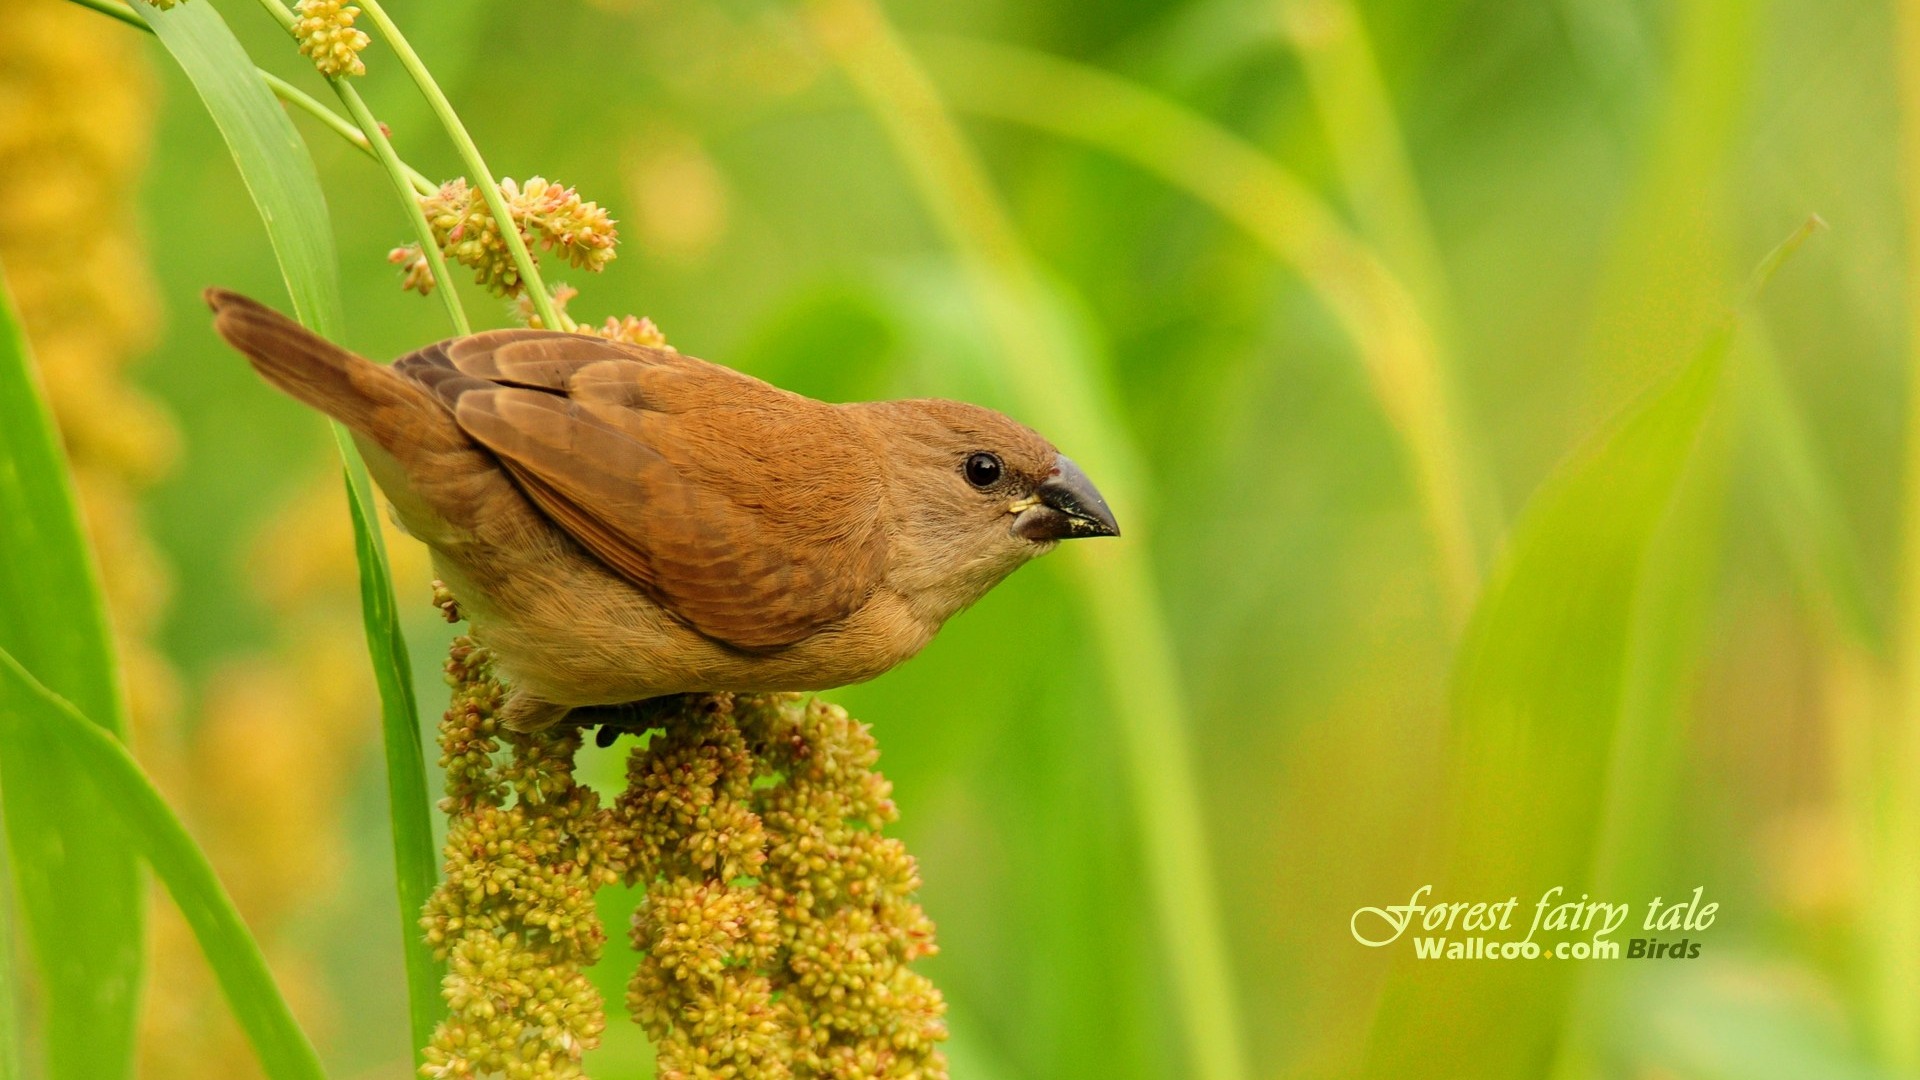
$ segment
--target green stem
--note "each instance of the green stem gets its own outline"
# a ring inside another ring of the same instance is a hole
[[[414,189],[409,172],[359,94],[342,76],[329,79],[343,103],[358,123],[364,138],[369,139],[372,151],[389,176],[416,234],[416,238],[447,311],[456,335],[465,336],[471,333],[471,327],[457,294],[441,249]]]
[[[381,163],[380,155],[361,127],[349,121],[323,103],[273,73],[260,69],[260,77],[282,101],[299,108],[375,161]],[[399,168],[413,193],[425,195],[434,193],[439,187],[422,173],[400,160]],[[374,130],[380,130],[375,122]]]
[[[109,16],[141,30],[151,32],[150,28],[142,17],[128,6],[115,0],[71,0],[75,3]]]
[[[471,325],[458,298],[444,258],[416,195],[432,194],[438,188],[426,176],[402,161],[357,91],[341,76],[328,81],[356,121],[357,126],[292,84],[265,69],[257,68],[259,76],[281,100],[302,110],[378,162],[392,180],[424,255],[457,336],[471,334]],[[149,33],[152,29],[134,10],[117,0],[72,0]],[[285,28],[291,29],[296,20],[292,12],[274,0],[262,0],[263,7]]]
[[[467,312],[453,286],[453,277],[447,274],[447,264],[418,198],[413,193],[413,184],[390,139],[380,129],[380,124],[345,75],[328,75],[325,80],[359,125],[359,132],[373,158],[394,182],[394,190],[420,245],[420,251],[440,293],[440,301],[447,306],[447,319],[453,320],[453,332],[466,336],[473,330],[467,322]],[[293,33],[300,24],[300,17],[279,0],[259,0],[259,5],[272,15],[286,33]]]
[[[298,23],[298,18],[292,10],[274,0],[260,0],[261,6],[286,30],[291,34],[295,29]]]
[[[380,160],[379,153],[362,129],[347,120],[319,101],[275,74],[263,68],[256,68],[258,76],[281,100],[300,109],[376,161]],[[117,0],[70,0],[76,4],[106,15],[144,32],[151,33],[151,28],[137,12]],[[420,194],[431,194],[439,188],[429,178],[403,162],[398,165],[412,189]]]
[[[1139,453],[1116,416],[1106,375],[1083,354],[1060,346],[1040,305],[1048,286],[940,96],[872,0],[813,0],[806,9],[814,36],[834,58],[890,138],[979,300],[986,326],[1001,346],[992,351],[1025,410],[1087,462],[1099,461],[1104,483],[1117,506],[1141,499]],[[1243,1080],[1249,1075],[1232,973],[1214,882],[1186,713],[1170,636],[1140,530],[1131,528],[1128,539],[1074,552],[1074,561],[1124,743],[1142,855],[1190,1064],[1186,1074],[1202,1080]]]
[[[1244,139],[1212,121],[1135,83],[1096,68],[1018,47],[950,37],[919,38],[939,74],[954,108],[1075,140],[1132,162],[1195,197],[1296,270],[1351,339],[1382,410],[1399,435],[1434,548],[1437,579],[1452,627],[1463,627],[1480,590],[1474,505],[1468,493],[1493,486],[1471,471],[1445,387],[1439,342],[1410,290],[1371,245],[1354,233],[1311,187]]]
[[[538,269],[500,191],[497,179],[487,166],[469,133],[432,75],[378,0],[359,0],[364,11],[381,32],[438,117],[482,193],[542,326],[571,330],[575,324],[557,309],[539,274]]]
[[[1362,233],[1419,300],[1430,323],[1444,326],[1451,306],[1443,264],[1399,122],[1366,28],[1352,0],[1278,0],[1276,13],[1284,34],[1298,55],[1307,86]]]

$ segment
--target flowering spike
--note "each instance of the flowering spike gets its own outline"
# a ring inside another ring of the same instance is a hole
[[[430,263],[426,258],[420,245],[416,243],[394,248],[388,254],[388,262],[402,267],[403,273],[402,288],[419,292],[423,296],[431,294],[436,284]]]
[[[299,0],[295,8],[297,20],[292,32],[299,42],[299,51],[310,58],[321,73],[329,78],[365,75],[366,69],[359,55],[370,43],[369,35],[353,26],[361,9],[337,0]]]
[[[423,1075],[441,1080],[504,1076],[549,1080],[580,1078],[582,1054],[597,1045],[605,1023],[602,1001],[583,970],[598,959],[605,936],[593,904],[595,891],[620,876],[597,795],[573,780],[573,759],[581,738],[575,726],[528,734],[503,730],[495,716],[503,695],[486,653],[467,638],[458,638],[446,668],[455,693],[439,729],[450,826],[444,850],[445,876],[420,920],[428,940],[450,965],[441,990],[450,1011],[424,1052]],[[450,593],[440,586],[435,601],[445,611],[458,610]],[[504,741],[512,753],[504,765],[494,759]]]
[[[880,832],[898,816],[869,731],[839,708],[794,694],[689,696],[667,713],[662,730],[629,755],[626,788],[610,808],[572,777],[581,728],[563,723],[538,734],[506,731],[495,718],[503,696],[484,649],[460,637],[446,667],[455,694],[439,729],[450,825],[445,848],[445,877],[421,919],[429,940],[450,965],[442,990],[450,1014],[437,1028],[421,1071],[436,1080],[572,1080],[605,1027],[601,1001],[583,972],[599,955],[605,935],[594,913],[593,892],[622,876],[646,888],[629,937],[642,956],[627,991],[628,1010],[655,1042],[661,1080],[837,1080],[856,1077],[946,1080],[944,1003],[937,989],[909,965],[935,951],[932,925],[912,896],[919,886],[916,864],[900,842]],[[435,603],[452,616],[458,607],[445,586],[436,586]]]
[[[566,259],[571,266],[598,273],[614,258],[618,235],[614,220],[596,203],[582,199],[575,190],[535,176],[522,185],[508,177],[499,184],[515,226],[530,250],[537,245]],[[462,179],[457,179],[420,198],[421,207],[446,257],[476,271],[476,281],[498,296],[519,297],[525,287],[482,193]],[[424,292],[431,287],[414,274],[417,248],[398,248],[388,260],[406,265],[409,272],[403,286]]]
[[[868,732],[837,707],[790,695],[714,696],[684,713],[629,760],[628,787],[614,809],[624,818],[629,880],[645,884],[648,893],[634,916],[632,943],[645,955],[629,987],[628,1008],[657,1043],[660,1076],[668,1080],[718,1074],[753,1080],[818,1080],[859,1075],[945,1080],[943,1000],[931,983],[907,965],[934,951],[932,926],[912,897],[919,883],[915,864],[900,842],[877,831],[896,817],[887,780],[872,769],[878,753]]]

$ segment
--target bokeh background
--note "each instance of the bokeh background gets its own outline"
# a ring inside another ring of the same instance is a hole
[[[393,6],[498,171],[571,183],[621,220],[621,255],[604,276],[569,275],[575,316],[650,315],[678,347],[820,397],[963,396],[1092,436],[1062,447],[1117,490],[1124,554],[1059,554],[1018,573],[899,671],[832,695],[875,727],[943,951],[925,966],[951,1002],[953,1074],[966,1080],[1177,1077],[1238,1058],[1245,1077],[1887,1077],[1920,1075],[1920,722],[1908,611],[1920,474],[1905,468],[1919,178],[1898,165],[1920,149],[1915,39],[1889,4],[1790,0],[1215,0],[851,2],[398,0]],[[376,706],[360,638],[347,519],[326,429],[216,344],[196,296],[215,283],[285,304],[269,247],[214,126],[151,40],[54,0],[4,0],[0,128],[12,128],[0,245],[76,459],[135,675],[139,751],[212,854],[337,1076],[404,1076],[408,1051]],[[1440,899],[1532,899],[1550,885],[1636,905],[1702,888],[1721,908],[1695,961],[1483,966],[1429,962],[1354,942],[1348,917],[1428,884]],[[382,175],[353,149],[301,117],[333,208],[354,348],[390,357],[446,333],[439,305],[402,292],[386,251],[410,238]],[[143,1076],[246,1076],[250,1058],[182,929],[157,917]],[[425,107],[376,43],[363,90],[410,162],[436,179],[459,171]],[[649,1076],[645,1039],[617,1014],[633,895],[609,889],[602,983],[616,1011],[593,1076]],[[429,726],[446,642],[417,546],[391,538]],[[1814,212],[1828,223],[1750,305],[1723,361],[1712,349],[1761,258]],[[261,63],[317,90],[312,74],[253,5],[218,4]],[[1168,884],[1218,921],[1166,918]],[[588,751],[590,776],[614,783],[619,751]],[[470,291],[480,322],[510,324],[507,305]]]

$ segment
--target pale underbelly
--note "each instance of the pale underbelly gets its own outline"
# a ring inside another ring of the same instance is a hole
[[[664,612],[640,591],[584,555],[569,552],[542,564],[541,581],[519,580],[484,571],[474,572],[436,549],[433,563],[471,621],[474,638],[493,653],[500,671],[516,688],[556,704],[572,706],[622,703],[681,692],[757,692],[822,690],[869,680],[920,650],[938,627],[924,627],[892,593],[880,592],[851,617],[791,646],[765,653],[746,653],[707,638]]]

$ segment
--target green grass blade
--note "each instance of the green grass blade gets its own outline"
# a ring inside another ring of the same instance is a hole
[[[0,1080],[21,1080],[28,1070],[20,1049],[25,1031],[19,1019],[19,971],[13,967],[13,897],[4,890],[0,890]],[[12,877],[13,859],[6,852],[6,844],[0,841],[0,876]]]
[[[258,947],[205,856],[124,746],[63,698],[43,686],[10,654],[0,649],[0,725],[10,737],[31,730],[52,751],[43,765],[58,761],[68,766],[113,814],[131,845],[128,855],[142,855],[154,869],[190,925],[234,1013],[256,1051],[265,1073],[274,1080],[316,1080],[324,1075],[314,1048],[296,1023]]]
[[[21,997],[21,973],[16,966],[15,919],[13,898],[9,890],[0,886],[0,1080],[21,1080],[25,1075],[23,1046],[24,1028],[19,1011]],[[4,830],[0,828],[0,881],[11,880],[12,858],[5,841]]]
[[[143,903],[140,873],[96,793],[85,786],[44,736],[32,731],[0,731],[0,785],[20,914],[41,978],[47,1076],[54,1080],[109,1080],[130,1075],[142,952]],[[27,347],[5,289],[0,287],[0,646],[44,672],[49,684],[82,703],[113,737],[125,735],[125,707],[103,599],[58,439],[29,361]]]
[[[899,40],[877,5],[857,0],[815,0],[806,11],[812,29],[871,109],[916,183],[922,202],[952,248],[997,349],[995,373],[1011,391],[1020,409],[1087,463],[1117,507],[1145,504],[1140,454],[1120,420],[1110,374],[1086,349],[1074,348],[1052,288],[1004,211],[982,165],[954,123],[930,79]],[[1188,1052],[1189,1074],[1203,1080],[1242,1080],[1250,1074],[1231,957],[1218,901],[1180,674],[1142,527],[1135,526],[1124,541],[1074,549],[1071,556],[1102,657],[1111,708],[1124,737],[1138,834]]]
[[[1546,481],[1523,513],[1506,556],[1491,578],[1463,642],[1454,677],[1454,841],[1435,897],[1522,898],[1516,924],[1532,914],[1524,907],[1556,885],[1578,896],[1587,889],[1597,818],[1626,689],[1634,622],[1647,550],[1664,518],[1720,383],[1731,330],[1721,332],[1665,386],[1588,444]],[[1532,1076],[1552,1050],[1573,967],[1522,963],[1421,965],[1409,947],[1390,983],[1375,1037],[1371,1074],[1494,1077]]]
[[[1890,652],[1885,612],[1876,609],[1869,590],[1859,540],[1844,513],[1830,466],[1821,458],[1810,425],[1766,333],[1750,332],[1751,361],[1742,365],[1740,389],[1743,421],[1750,430],[1749,444],[1763,481],[1755,487],[1772,526],[1778,536],[1809,609],[1855,645],[1881,657]]]
[[[957,37],[925,36],[918,39],[954,108],[1070,139],[1133,163],[1212,209],[1298,273],[1352,341],[1377,399],[1404,444],[1410,473],[1435,547],[1437,580],[1453,623],[1463,624],[1480,586],[1480,537],[1494,532],[1492,485],[1465,451],[1440,342],[1406,284],[1366,240],[1356,235],[1311,187],[1247,140],[1143,85],[1090,66],[1024,48]]]
[[[191,81],[228,146],[245,185],[258,208],[299,320],[328,336],[339,333],[342,308],[337,275],[337,259],[327,207],[314,164],[293,123],[258,76],[256,67],[212,4],[184,3],[167,10],[142,9],[149,25]]]
[[[425,766],[409,657],[399,623],[382,535],[369,509],[376,505],[367,472],[344,429],[334,424],[343,457],[359,565],[363,621],[381,699],[390,813],[407,976],[410,1028],[416,1057],[430,1040],[443,1009],[439,992],[443,971],[417,922],[437,881],[438,862],[433,836]]]
[[[337,263],[326,205],[312,159],[291,122],[228,27],[208,3],[193,3],[146,13],[149,23],[192,81],[224,137],[265,224],[300,322],[323,334],[337,337],[341,323]],[[410,1014],[415,1052],[426,1043],[439,1014],[440,969],[416,922],[434,883],[436,863],[417,707],[382,538],[376,526],[371,482],[348,433],[336,424],[333,431],[342,457],[355,531],[364,625],[381,702]]]

